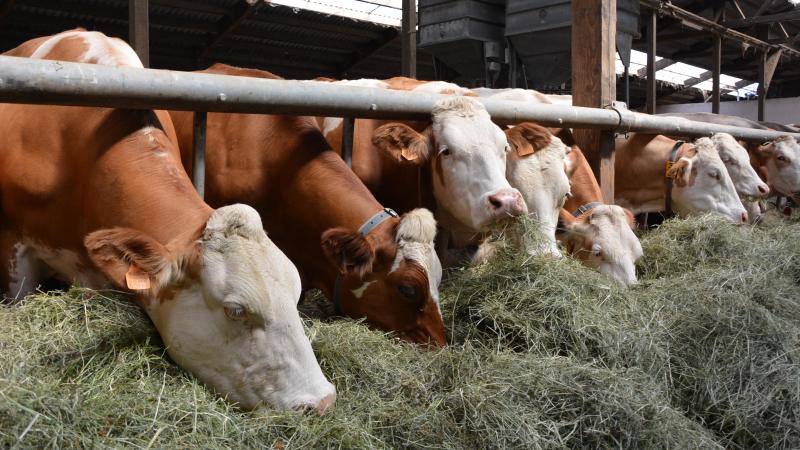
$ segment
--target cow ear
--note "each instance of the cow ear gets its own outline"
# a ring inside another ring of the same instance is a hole
[[[422,165],[429,159],[431,150],[428,137],[416,131],[407,125],[399,123],[388,123],[377,128],[374,132],[372,138],[372,142],[381,151],[388,155],[394,160],[402,164]]]
[[[690,160],[686,158],[682,158],[672,165],[667,171],[666,176],[673,179],[676,185],[684,188],[688,183],[692,165]]]
[[[757,146],[756,151],[758,154],[765,157],[772,156],[774,152],[774,142],[770,141],[761,144]]]
[[[623,211],[626,217],[626,220],[629,226],[633,229],[635,229],[635,218],[633,214],[630,210],[626,208],[622,208]]]
[[[524,157],[532,154],[550,145],[552,137],[548,129],[534,123],[526,122],[509,129],[505,130],[508,142],[518,157]]]
[[[134,290],[146,290],[163,284],[170,271],[168,269],[172,260],[170,252],[162,245],[150,236],[137,230],[126,228],[113,228],[92,232],[85,237],[84,242],[88,255],[96,266],[115,284],[119,287]]]
[[[321,244],[323,251],[326,256],[338,269],[342,274],[355,274],[361,277],[371,270],[375,257],[375,250],[366,238],[358,232],[340,227],[327,230],[323,233],[321,239]]]

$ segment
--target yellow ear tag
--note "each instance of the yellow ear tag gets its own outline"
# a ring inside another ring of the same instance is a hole
[[[417,159],[417,157],[416,153],[412,152],[408,147],[403,147],[401,150],[401,155],[405,160],[412,161],[416,159]]]
[[[675,163],[672,161],[668,161],[666,162],[665,177],[670,178],[669,176],[669,172],[672,167]]]
[[[142,271],[135,265],[131,264],[128,271],[125,276],[128,289],[135,290],[148,290],[151,286],[150,278],[148,274]]]
[[[535,153],[535,152],[532,145],[523,145],[517,147],[517,152],[518,156],[522,157]]]

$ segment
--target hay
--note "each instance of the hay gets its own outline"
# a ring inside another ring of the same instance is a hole
[[[684,221],[670,221],[643,236],[645,255],[639,267],[641,284],[626,291],[570,259],[533,258],[502,249],[494,263],[448,273],[442,289],[442,308],[453,345],[445,350],[424,351],[350,321],[307,320],[307,331],[325,373],[337,387],[339,399],[333,412],[322,418],[296,413],[242,412],[218,398],[169,361],[149,320],[121,294],[91,294],[80,289],[30,296],[23,303],[0,309],[0,447],[160,447],[519,448],[799,448],[800,368],[800,297],[800,224],[769,219],[753,230],[739,229],[707,217]]]

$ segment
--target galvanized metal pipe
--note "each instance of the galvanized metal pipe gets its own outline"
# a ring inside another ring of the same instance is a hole
[[[428,119],[434,104],[446,96],[346,86],[314,81],[272,80],[211,74],[146,69],[118,68],[78,63],[0,56],[0,102],[108,107],[132,109],[167,109],[216,112],[228,112],[395,119]],[[506,123],[532,121],[551,126],[605,129],[619,131],[643,131],[669,135],[707,136],[716,132],[727,132],[740,139],[761,141],[787,134],[783,133],[693,122],[685,119],[653,116],[623,110],[590,108],[487,99],[481,99],[494,120]],[[794,138],[800,138],[800,133],[794,133]]]
[[[342,125],[342,152],[341,156],[347,165],[347,166],[352,168],[352,157],[354,137],[354,131],[355,119],[352,117],[344,117]]]
[[[192,182],[200,197],[204,199],[205,189],[206,159],[206,147],[207,113],[203,111],[196,111],[193,116],[193,153]]]

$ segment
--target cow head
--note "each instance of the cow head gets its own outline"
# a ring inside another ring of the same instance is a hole
[[[737,193],[732,181],[711,139],[707,138],[700,138],[695,143],[693,147],[682,146],[683,152],[678,154],[679,158],[667,171],[666,176],[673,179],[673,183],[671,196],[674,210],[680,215],[684,216],[709,212],[715,212],[738,224],[748,222],[748,216]]]
[[[743,201],[750,201],[768,195],[769,191],[769,187],[759,177],[750,162],[750,158],[747,150],[743,147],[730,135],[726,133],[717,133],[712,136],[712,140],[727,171],[730,176],[738,194]]]
[[[471,97],[453,96],[437,102],[432,111],[432,126],[421,134],[401,123],[388,123],[376,129],[373,135],[373,143],[391,158],[402,163],[419,165],[430,164],[433,181],[433,191],[437,204],[437,217],[457,222],[456,226],[465,227],[472,231],[487,231],[495,222],[524,214],[528,211],[519,191],[510,186],[505,176],[506,158],[509,147],[504,134],[500,128],[492,122],[484,107]]]
[[[341,311],[346,315],[355,318],[365,318],[370,325],[381,330],[396,332],[401,338],[412,342],[445,346],[446,342],[439,304],[438,286],[441,280],[442,269],[434,248],[434,240],[436,233],[436,223],[431,212],[425,209],[416,209],[405,214],[399,219],[386,220],[365,236],[354,230],[343,228],[333,228],[322,234],[321,244],[327,257],[343,275],[339,293]]]
[[[639,241],[633,231],[633,215],[629,210],[615,205],[600,205],[575,218],[570,213],[562,212],[561,217],[565,232],[561,237],[566,246],[567,252],[577,257],[585,264],[612,278],[622,285],[626,286],[636,282],[635,263],[644,254]]]
[[[540,226],[550,246],[545,252],[555,255],[560,255],[555,239],[555,233],[558,222],[559,212],[570,192],[569,178],[566,172],[565,159],[571,150],[558,138],[554,136],[544,127],[531,123],[523,123],[505,131],[511,150],[508,156],[506,175],[510,184],[521,192],[530,215]]]
[[[782,136],[774,140],[766,143],[757,148],[756,153],[766,170],[769,184],[777,191],[782,194],[797,199],[800,197],[800,144],[793,138],[789,136]]]
[[[245,205],[234,205],[217,209],[210,217],[200,240],[188,248],[169,248],[138,230],[118,228],[96,231],[85,237],[85,245],[92,260],[115,284],[135,290],[158,330],[171,357],[220,394],[248,409],[263,405],[284,409],[314,409],[323,414],[335,401],[335,388],[325,378],[316,360],[296,308],[300,293],[300,277],[293,264],[265,235],[258,212]]]

